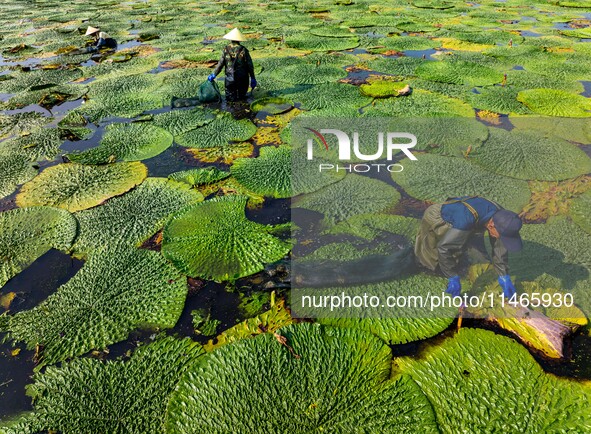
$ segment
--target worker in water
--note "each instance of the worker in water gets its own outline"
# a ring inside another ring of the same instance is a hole
[[[84,36],[92,36],[94,39],[94,46],[88,47],[87,51],[91,52],[95,52],[101,49],[117,49],[117,42],[106,33],[95,27],[89,26]]]
[[[434,271],[438,268],[448,279],[447,293],[455,297],[460,295],[461,285],[457,269],[461,256],[470,246],[486,258],[490,259],[484,245],[484,230],[488,231],[492,252],[492,263],[499,276],[498,281],[506,298],[511,298],[515,293],[515,288],[509,276],[508,261],[508,253],[521,250],[522,242],[519,232],[522,226],[522,222],[516,213],[504,209],[492,201],[476,196],[449,198],[444,204],[436,204],[427,208],[422,219],[415,245],[415,254],[421,265]]]
[[[253,90],[257,84],[255,77],[253,63],[250,55],[248,49],[239,43],[246,39],[236,27],[233,30],[226,34],[223,38],[231,41],[224,49],[221,57],[213,73],[208,76],[208,81],[213,81],[225,66],[225,86],[226,100],[231,102],[245,99],[249,84],[249,76],[250,78],[250,86]]]

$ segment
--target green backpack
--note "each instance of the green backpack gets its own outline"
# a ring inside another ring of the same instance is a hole
[[[198,91],[198,98],[201,103],[205,103],[216,102],[221,101],[221,94],[217,85],[215,81],[209,82],[211,81],[207,80],[199,86]]]

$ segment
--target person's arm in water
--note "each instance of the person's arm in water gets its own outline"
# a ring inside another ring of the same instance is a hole
[[[222,52],[222,53],[221,57],[216,66],[213,72],[208,77],[208,81],[213,81],[215,78],[221,71],[225,66],[226,59],[225,52],[225,48]]]

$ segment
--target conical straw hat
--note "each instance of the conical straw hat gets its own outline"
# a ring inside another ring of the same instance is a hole
[[[100,30],[101,29],[90,26],[89,26],[86,31],[85,36],[88,36],[100,31]]]
[[[234,29],[222,37],[225,39],[233,41],[244,41],[246,40],[239,30],[235,27]]]

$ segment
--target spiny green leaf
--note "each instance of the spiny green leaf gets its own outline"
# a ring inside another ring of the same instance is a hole
[[[67,211],[54,208],[42,207],[24,208],[11,210],[0,213],[0,287],[50,249],[67,250],[71,247],[77,231],[76,219]]]
[[[80,227],[79,235],[74,246],[74,250],[77,255],[85,256],[102,247],[123,245],[130,246],[138,246],[162,227],[169,216],[176,211],[186,206],[203,200],[203,195],[186,184],[159,178],[148,178],[139,186],[133,190],[121,196],[112,198],[102,205],[76,214]]]
[[[400,162],[405,169],[401,172],[392,174],[393,180],[401,186],[409,194],[419,199],[437,202],[443,202],[449,197],[469,195],[478,195],[496,201],[504,207],[514,211],[520,211],[529,200],[530,192],[526,182],[494,174],[483,169],[461,158],[423,154],[417,156],[418,161],[412,161],[405,159]]]
[[[18,207],[41,206],[50,206],[74,212],[93,207],[99,205],[111,197],[123,194],[142,182],[147,177],[147,169],[142,163],[117,163],[109,165],[91,166],[69,163],[47,168],[39,175],[31,181],[24,185],[17,197],[17,203]]]
[[[591,391],[589,387],[576,382],[555,377],[545,373],[524,347],[512,340],[489,331],[465,328],[453,338],[448,339],[441,345],[431,347],[419,360],[408,357],[396,359],[397,372],[411,375],[428,397],[436,413],[439,429],[444,433],[471,432],[559,432],[565,430],[575,432],[585,432],[591,428],[591,415],[586,410],[591,403]]]
[[[559,90],[547,89],[532,89],[519,92],[517,99],[533,111],[543,115],[567,117],[591,117],[591,101],[586,97]]]
[[[186,279],[157,252],[130,248],[104,249],[90,258],[76,275],[39,305],[30,310],[20,312],[10,317],[8,331],[12,340],[26,342],[28,348],[43,347],[42,361],[47,365],[83,354],[93,349],[101,349],[111,344],[124,340],[135,328],[170,328],[175,325],[182,311],[187,293]]]
[[[290,250],[288,245],[267,233],[267,228],[246,218],[244,213],[247,197],[232,195],[212,199],[188,208],[174,215],[167,224],[163,233],[162,253],[186,275],[219,281],[233,280],[250,275],[262,270],[266,264],[279,260]]]
[[[39,431],[54,430],[64,432],[84,434],[101,433],[163,433],[165,413],[169,397],[181,376],[203,352],[200,346],[187,338],[181,340],[168,337],[138,348],[132,355],[130,359],[104,362],[87,358],[76,359],[59,367],[49,367],[44,372],[35,375],[33,384],[29,386],[27,392],[34,400],[34,415],[38,420]]]
[[[325,327],[315,324],[302,324],[283,328],[278,332],[286,341],[286,345],[280,344],[273,335],[268,333],[226,345],[202,357],[195,368],[187,372],[172,397],[168,408],[167,433],[201,432],[214,433],[236,432],[253,433],[285,432],[298,433],[321,432],[351,432],[352,428],[357,431],[391,433],[437,432],[429,404],[413,382],[405,377],[389,380],[391,352],[379,339],[358,330]],[[277,402],[283,402],[284,411],[277,412]]]
[[[230,172],[221,170],[214,167],[206,167],[204,168],[187,170],[173,173],[168,176],[168,179],[180,182],[184,182],[192,186],[197,186],[217,182],[230,176]]]
[[[204,148],[221,147],[226,145],[230,142],[239,142],[249,140],[256,132],[256,127],[249,119],[235,120],[230,113],[224,113],[211,122],[199,128],[194,129],[176,137],[175,138],[179,145],[187,147],[203,149]]]
[[[498,128],[491,128],[489,137],[483,145],[470,154],[471,159],[486,169],[498,174],[521,179],[555,181],[573,178],[591,172],[591,159],[578,147],[558,138],[548,138],[534,131],[522,131],[515,129],[508,131]]]
[[[139,161],[151,158],[161,153],[173,144],[173,135],[161,128],[141,122],[128,124],[118,123],[109,125],[98,147],[94,148],[78,153],[73,153],[67,154],[67,158],[72,161],[84,164],[98,164],[117,161],[117,160],[130,161]]]
[[[332,223],[336,223],[358,214],[375,212],[379,212],[395,205],[400,199],[400,193],[394,188],[382,181],[355,174],[349,174],[340,181],[315,192],[301,196],[294,204],[295,207],[309,209],[323,213],[326,221]]]
[[[33,178],[37,173],[37,169],[31,164],[26,156],[16,153],[18,154],[2,155],[0,152],[0,198],[6,197],[14,192],[19,184],[23,184]]]

